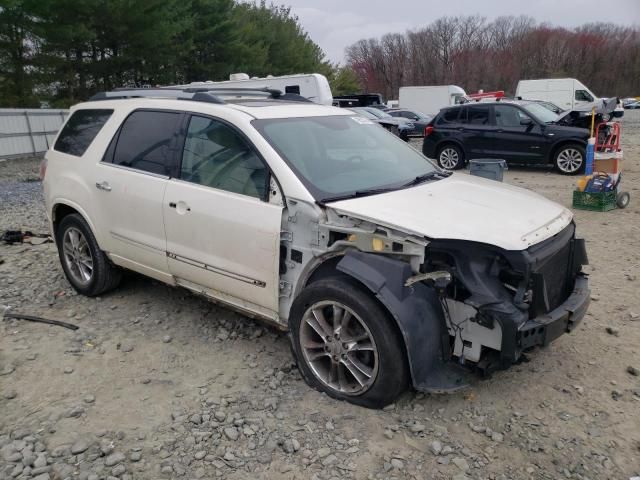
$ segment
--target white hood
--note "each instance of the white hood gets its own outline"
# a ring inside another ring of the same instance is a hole
[[[531,191],[494,181],[462,174],[453,174],[449,178],[425,183],[418,186],[376,195],[334,202],[327,205],[338,212],[402,231],[434,239],[450,239],[465,240],[494,245],[507,250],[523,250],[558,233],[572,221],[572,214],[568,209]]]

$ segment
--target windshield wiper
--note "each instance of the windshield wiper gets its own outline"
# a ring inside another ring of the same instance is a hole
[[[441,172],[437,171],[433,171],[416,177],[412,180],[404,184],[403,187],[408,187],[420,184],[433,179],[439,179],[446,178],[452,174],[452,172],[445,171]]]
[[[387,192],[392,191],[397,189],[397,187],[389,187],[385,188],[381,188],[367,189],[359,190],[345,194],[331,197],[326,197],[320,200],[320,203],[325,203],[356,198],[368,196]]]

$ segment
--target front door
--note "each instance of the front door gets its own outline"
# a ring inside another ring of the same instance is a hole
[[[168,181],[162,209],[166,234],[169,269],[179,283],[196,290],[203,286],[203,292],[242,308],[275,318],[278,310],[279,290],[279,250],[282,207],[268,203],[269,170],[252,145],[232,127],[220,120],[204,116],[194,115],[189,119],[179,176]]]
[[[546,156],[546,140],[541,127],[536,121],[521,109],[512,105],[494,105],[495,129],[493,139],[492,156],[496,158],[502,158],[510,162],[521,163],[544,163]]]
[[[165,235],[163,222],[162,203],[168,179],[177,168],[177,149],[180,127],[184,115],[178,112],[140,110],[132,112],[123,123],[97,168],[94,183],[97,190],[96,201],[101,212],[104,228],[100,237],[104,239],[102,247],[111,254],[114,261],[119,264],[162,280],[167,280],[168,270]]]

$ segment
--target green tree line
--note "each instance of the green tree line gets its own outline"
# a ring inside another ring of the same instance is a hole
[[[38,107],[43,100],[54,106],[64,107],[88,98],[95,92],[125,86],[162,85],[208,80],[227,80],[230,73],[245,72],[253,76],[277,75],[318,72],[327,75],[336,94],[359,89],[354,72],[329,63],[319,45],[311,40],[289,8],[273,4],[237,2],[233,0],[0,0],[0,107]]]

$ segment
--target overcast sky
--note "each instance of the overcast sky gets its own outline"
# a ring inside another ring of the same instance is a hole
[[[362,38],[379,37],[385,33],[398,32],[419,28],[442,16],[472,15],[480,14],[490,19],[503,15],[528,15],[539,21],[561,26],[570,27],[597,21],[618,23],[628,25],[640,25],[640,0],[450,0],[446,1],[424,0],[278,0],[274,2],[289,5],[313,40],[322,48],[330,60],[343,63],[345,47]]]

